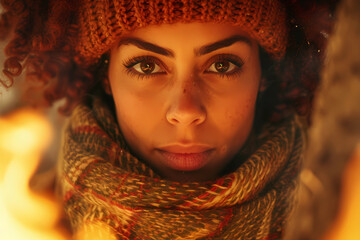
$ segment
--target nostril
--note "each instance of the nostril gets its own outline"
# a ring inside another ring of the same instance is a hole
[[[192,123],[192,124],[197,125],[201,123],[202,122],[200,118],[195,119]]]
[[[176,118],[172,117],[173,118],[168,119],[170,118],[167,118],[168,120],[171,124],[178,124],[179,122]]]

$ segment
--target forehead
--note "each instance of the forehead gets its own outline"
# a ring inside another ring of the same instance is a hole
[[[147,42],[153,43],[164,48],[173,49],[184,49],[189,48],[198,49],[206,45],[232,37],[236,37],[238,42],[249,45],[248,48],[252,45],[257,45],[255,41],[249,37],[247,33],[242,30],[241,26],[236,26],[229,24],[201,23],[178,23],[174,24],[169,24],[153,25],[145,27],[123,34],[119,42],[121,42],[127,39],[140,39]]]

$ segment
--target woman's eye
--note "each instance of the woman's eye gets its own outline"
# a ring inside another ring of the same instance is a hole
[[[233,71],[237,68],[237,66],[229,61],[223,60],[225,61],[218,61],[211,64],[210,67],[206,70],[207,72],[224,73],[229,73]]]
[[[133,69],[138,72],[142,74],[151,74],[155,73],[164,72],[159,65],[152,61],[142,61],[132,66]]]

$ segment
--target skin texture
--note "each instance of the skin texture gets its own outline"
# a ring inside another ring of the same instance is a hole
[[[237,26],[207,23],[180,23],[171,25],[148,26],[125,34],[116,46],[111,49],[108,77],[110,84],[108,91],[114,98],[117,118],[120,128],[133,154],[149,164],[157,173],[168,179],[181,182],[192,181],[204,181],[216,178],[244,144],[250,134],[254,119],[256,100],[259,89],[261,74],[258,45]],[[147,75],[143,71],[148,66],[154,67]],[[157,45],[155,47],[144,42]],[[211,45],[220,41],[221,44]]]

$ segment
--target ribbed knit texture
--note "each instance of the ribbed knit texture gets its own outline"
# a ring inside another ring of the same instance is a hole
[[[97,59],[112,46],[117,41],[124,31],[129,31],[150,25],[161,24],[196,22],[229,23],[236,26],[240,26],[266,50],[271,55],[276,59],[281,58],[285,53],[287,42],[287,35],[286,14],[285,9],[277,0],[183,0],[82,0],[82,5],[79,17],[79,41],[76,43],[78,52],[83,61],[91,63]]]
[[[292,117],[276,125],[265,125],[261,134],[257,138],[258,146],[256,151],[233,172],[213,181],[203,182],[181,183],[161,179],[145,164],[129,153],[112,112],[100,100],[96,100],[90,105],[80,105],[75,109],[65,132],[63,150],[61,160],[62,166],[60,178],[66,213],[75,231],[86,225],[101,222],[111,227],[119,239],[280,239],[283,227],[292,208],[292,194],[295,189],[303,145],[302,133],[296,119]]]

